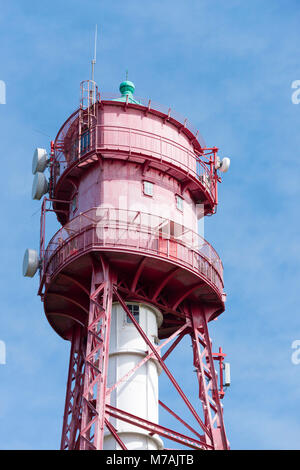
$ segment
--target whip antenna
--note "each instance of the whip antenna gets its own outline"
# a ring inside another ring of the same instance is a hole
[[[95,32],[94,49],[94,59],[93,57],[91,64],[92,62],[92,81],[94,81],[94,67],[96,63],[96,56],[97,40],[97,23],[96,25]]]

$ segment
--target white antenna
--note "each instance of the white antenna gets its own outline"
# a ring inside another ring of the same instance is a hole
[[[92,81],[94,81],[94,67],[96,63],[96,54],[97,38],[97,25],[96,23],[95,33],[94,50],[94,59],[93,57],[91,64],[92,62]]]

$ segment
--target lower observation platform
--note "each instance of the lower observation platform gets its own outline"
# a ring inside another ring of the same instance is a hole
[[[223,276],[223,269],[221,260],[212,246],[196,233],[170,220],[137,211],[130,211],[117,209],[93,208],[73,219],[58,231],[51,240],[46,250],[40,254],[42,259],[40,292],[44,300],[45,313],[51,325],[62,337],[69,339],[69,334],[75,322],[86,327],[89,310],[91,277],[94,263],[100,262],[103,257],[114,273],[116,285],[128,301],[146,302],[152,304],[162,312],[164,320],[159,331],[159,338],[167,337],[186,320],[185,306],[190,302],[196,302],[209,307],[208,322],[224,311]]]

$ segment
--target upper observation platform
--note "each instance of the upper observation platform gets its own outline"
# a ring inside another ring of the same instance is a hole
[[[88,168],[97,165],[101,168],[103,164],[118,160],[138,166],[144,178],[150,170],[174,179],[179,185],[181,193],[188,191],[194,203],[203,205],[204,215],[213,213],[217,202],[217,175],[215,169],[216,148],[207,149],[196,131],[187,120],[182,118],[170,108],[165,108],[151,101],[133,97],[134,87],[133,82],[125,81],[120,84],[121,97],[97,96],[92,105],[83,105],[68,118],[59,131],[55,140],[51,180],[51,196],[55,200],[54,205],[59,221],[63,224],[69,220],[69,203],[77,183]]]

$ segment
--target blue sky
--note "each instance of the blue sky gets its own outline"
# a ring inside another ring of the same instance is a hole
[[[291,343],[300,337],[299,293],[300,289],[299,250],[300,105],[291,104],[291,83],[300,78],[299,39],[300,4],[295,0],[201,0],[184,2],[176,0],[111,2],[66,0],[62,2],[0,1],[0,79],[5,81],[7,89],[6,105],[0,105],[2,177],[0,192],[2,202],[1,251],[0,340],[6,341],[7,365],[0,365],[0,449],[54,449],[59,447],[65,391],[69,346],[52,331],[43,314],[42,304],[37,296],[38,279],[24,279],[20,270],[25,247],[38,248],[40,203],[31,200],[31,159],[35,146],[48,146],[61,124],[78,105],[80,81],[90,77],[90,64],[93,48],[93,31],[97,21],[99,34],[96,79],[102,92],[115,93],[127,70],[136,87],[136,95],[170,106],[189,119],[200,131],[208,146],[218,145],[223,156],[230,156],[232,165],[220,188],[220,201],[217,214],[205,222],[205,236],[216,248],[223,260],[227,301],[226,313],[210,326],[215,348],[221,345],[228,356],[232,370],[232,385],[224,400],[224,418],[232,449],[299,449],[300,424],[299,407],[300,385],[300,367],[291,362]],[[188,346],[184,344],[179,357],[169,366],[180,367],[178,374],[182,376]],[[186,374],[187,385],[191,376]],[[163,380],[162,391],[167,389]]]

